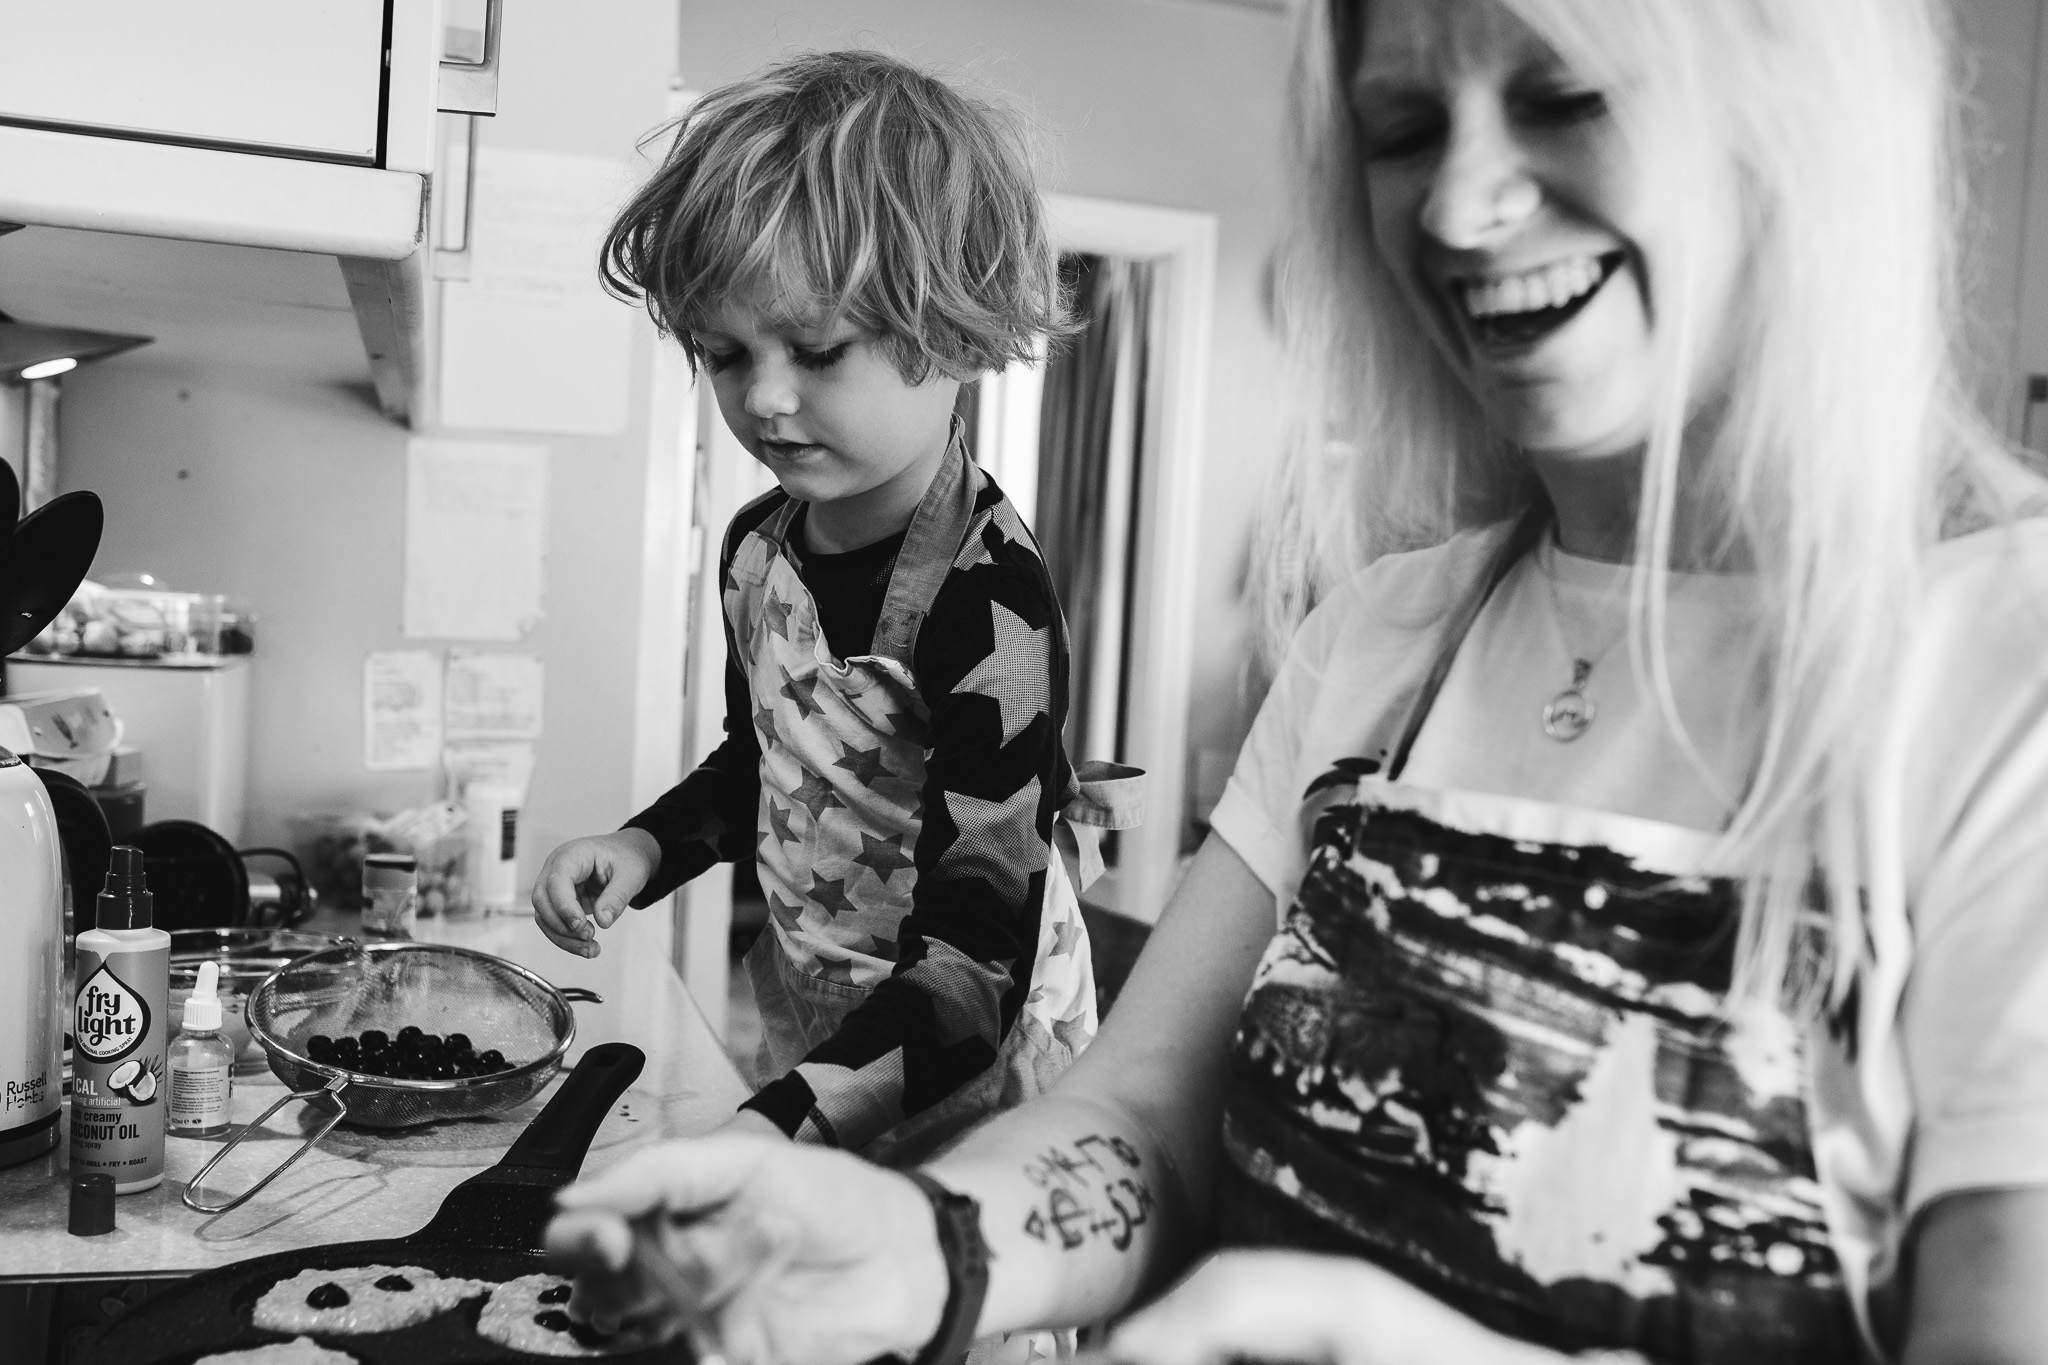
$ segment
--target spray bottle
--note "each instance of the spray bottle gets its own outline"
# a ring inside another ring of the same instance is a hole
[[[195,989],[185,1000],[181,1031],[168,1050],[169,1098],[168,1131],[186,1137],[212,1137],[228,1130],[235,1049],[221,1036],[222,1010],[217,990],[219,964],[208,960],[200,964]]]
[[[105,887],[97,899],[96,927],[76,936],[76,989],[71,1020],[74,1045],[70,1162],[73,1175],[98,1172],[113,1176],[117,1193],[132,1193],[156,1187],[163,1175],[165,1120],[164,1092],[170,934],[152,927],[152,898],[145,884],[143,851],[127,844],[113,847]]]

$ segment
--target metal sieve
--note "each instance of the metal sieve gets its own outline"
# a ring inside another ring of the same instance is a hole
[[[235,1134],[197,1173],[182,1198],[189,1208],[211,1214],[233,1209],[268,1184],[343,1120],[370,1127],[393,1128],[498,1113],[530,1099],[551,1080],[576,1033],[571,1000],[600,1001],[595,993],[579,989],[561,990],[528,969],[488,953],[447,945],[407,942],[364,944],[348,941],[298,958],[268,975],[251,994],[246,1011],[250,1031],[274,1073],[291,1091]],[[310,1058],[306,1042],[316,1035],[341,1036],[378,1028],[394,1036],[407,1024],[438,1035],[465,1033],[479,1047],[501,1051],[508,1068],[489,1075],[442,1080],[411,1080],[365,1074]],[[329,1110],[317,1128],[282,1164],[226,1202],[207,1204],[196,1196],[208,1173],[241,1141],[294,1099]]]

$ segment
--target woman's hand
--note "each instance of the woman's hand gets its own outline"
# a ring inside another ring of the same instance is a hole
[[[718,1355],[731,1365],[856,1365],[886,1353],[912,1356],[936,1333],[948,1281],[929,1201],[908,1179],[842,1153],[753,1136],[722,1135],[653,1147],[560,1194],[561,1211],[546,1232],[550,1262],[578,1278],[570,1313],[607,1330],[625,1329],[661,1338],[687,1333],[700,1359]]]
[[[1554,1353],[1499,1336],[1422,1291],[1362,1260],[1288,1251],[1225,1251],[1209,1257],[1157,1302],[1127,1319],[1111,1336],[1106,1354],[1121,1365],[1224,1365],[1241,1360],[1348,1365],[1435,1365],[1452,1360],[1464,1365],[1562,1360]]]
[[[773,1120],[755,1110],[742,1108],[709,1132],[706,1136],[752,1136],[788,1142],[788,1137]]]
[[[590,958],[599,954],[595,929],[612,925],[655,874],[660,864],[660,847],[651,834],[635,827],[608,834],[574,839],[557,847],[546,859],[536,879],[531,899],[538,928],[558,947]]]

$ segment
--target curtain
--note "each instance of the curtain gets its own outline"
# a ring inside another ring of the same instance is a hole
[[[1062,276],[1085,330],[1055,351],[1047,366],[1040,415],[1036,531],[1069,626],[1073,649],[1066,739],[1074,759],[1121,757],[1136,487],[1142,432],[1145,321],[1149,313],[1150,267],[1139,261],[1070,255],[1062,259]]]

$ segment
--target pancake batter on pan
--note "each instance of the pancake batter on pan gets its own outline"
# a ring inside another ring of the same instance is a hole
[[[300,1335],[289,1341],[210,1355],[200,1358],[194,1365],[357,1365],[356,1357],[321,1345],[310,1337]]]
[[[477,1323],[478,1336],[508,1348],[539,1355],[595,1357],[640,1349],[645,1340],[635,1335],[615,1338],[569,1318],[567,1309],[572,1287],[569,1278],[545,1273],[526,1276],[496,1286]]]
[[[487,1281],[442,1277],[418,1267],[370,1266],[307,1270],[273,1285],[255,1305],[254,1322],[257,1327],[283,1332],[312,1332],[328,1335],[352,1335],[391,1331],[410,1326],[490,1291]]]

